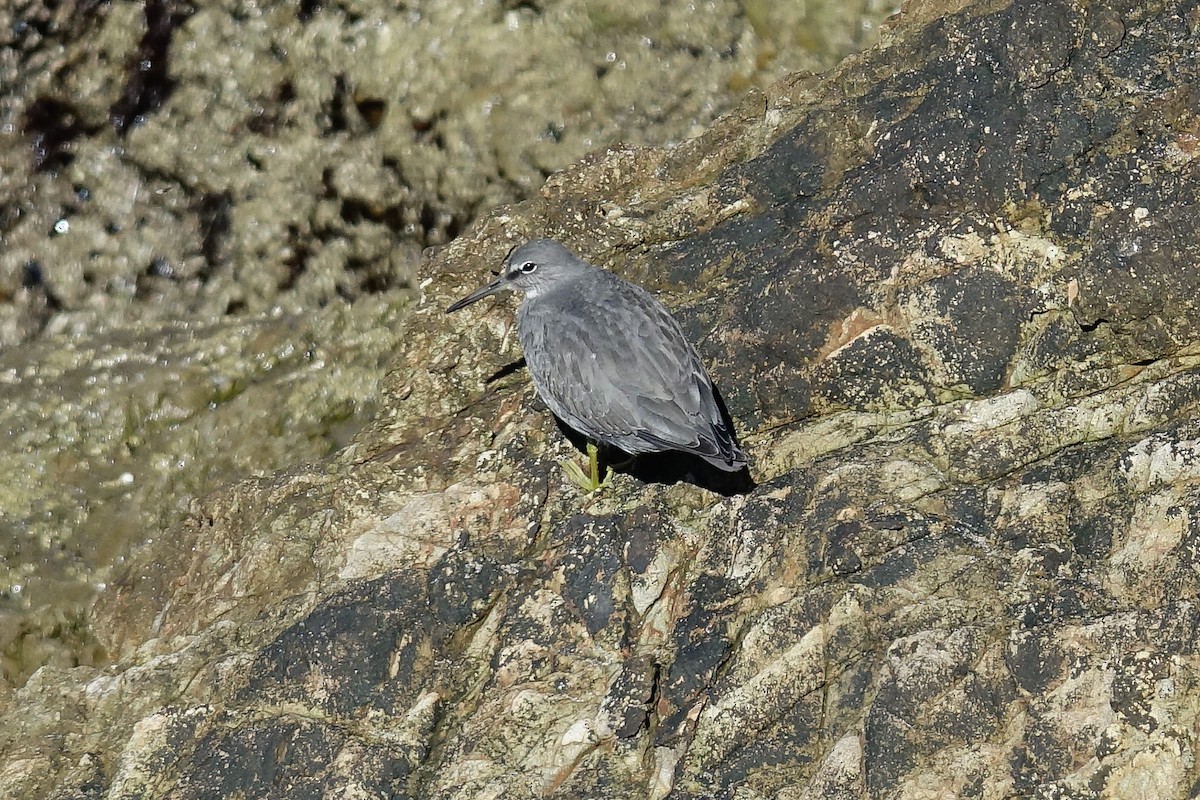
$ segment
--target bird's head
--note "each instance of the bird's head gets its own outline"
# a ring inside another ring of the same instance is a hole
[[[497,277],[489,283],[456,302],[446,309],[446,313],[451,313],[486,297],[504,290],[513,290],[530,297],[554,287],[559,282],[580,274],[590,267],[557,241],[545,239],[531,241],[513,249],[506,258]]]

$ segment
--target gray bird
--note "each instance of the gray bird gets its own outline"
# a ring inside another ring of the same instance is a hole
[[[517,319],[519,340],[537,393],[558,418],[591,440],[634,455],[675,450],[696,455],[721,470],[736,472],[746,467],[747,459],[724,420],[710,379],[697,354],[668,310],[647,291],[582,260],[556,241],[542,239],[525,243],[511,252],[496,279],[448,307],[448,314],[505,289],[524,294]],[[595,447],[589,444],[592,490],[599,486]]]

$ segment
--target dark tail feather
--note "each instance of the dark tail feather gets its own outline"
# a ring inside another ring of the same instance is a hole
[[[737,472],[745,468],[748,462],[747,457],[725,429],[721,429],[722,436],[718,435],[712,439],[701,437],[695,446],[682,446],[677,443],[670,442],[647,432],[639,432],[639,437],[663,450],[674,450],[698,456],[719,469],[729,472]]]

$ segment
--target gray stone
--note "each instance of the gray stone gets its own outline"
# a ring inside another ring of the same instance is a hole
[[[0,795],[154,797],[338,795],[576,797],[1191,797],[1197,784],[1198,670],[1196,532],[1200,511],[1200,320],[1195,279],[1199,11],[1193,2],[1088,5],[1039,2],[915,4],[880,48],[850,59],[829,75],[784,81],[674,149],[613,148],[550,178],[539,199],[493,214],[422,266],[423,299],[401,328],[383,409],[353,442],[325,459],[214,490],[135,559],[98,601],[92,624],[115,660],[110,667],[43,667],[7,701],[0,736]],[[478,386],[518,357],[509,315],[496,313],[465,331],[439,313],[514,242],[549,234],[664,296],[720,386],[756,457],[757,490],[723,499],[693,487],[618,480],[612,493],[585,507],[557,478],[551,459],[566,450],[546,416],[526,413],[533,391],[518,372]]]

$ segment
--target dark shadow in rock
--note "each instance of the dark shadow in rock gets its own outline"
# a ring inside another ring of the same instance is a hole
[[[745,466],[739,472],[730,472],[719,469],[698,456],[680,451],[649,453],[634,456],[614,447],[601,445],[599,451],[599,460],[601,476],[610,467],[617,473],[630,475],[643,483],[672,484],[686,482],[725,496],[730,496],[747,493],[757,487]],[[585,467],[588,439],[556,416],[555,421],[561,432],[579,451]]]
[[[505,365],[489,376],[485,380],[485,384],[490,384],[499,381],[520,370],[526,368],[526,362],[523,357],[518,360]]]

